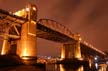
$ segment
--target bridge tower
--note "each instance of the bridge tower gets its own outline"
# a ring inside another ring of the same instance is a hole
[[[13,49],[11,45],[15,45],[16,51],[13,51],[16,53],[12,53],[15,54],[19,55],[22,59],[25,58],[23,59],[31,58],[35,58],[37,57],[37,53],[36,40],[36,29],[37,15],[37,8],[36,6],[32,4],[28,4],[26,8],[27,9],[23,9],[15,13],[15,15],[22,17],[27,19],[28,20],[19,27],[21,27],[21,31],[20,32],[17,30],[18,33],[20,38],[14,40],[12,37],[10,42],[9,39],[10,41],[9,33],[9,29],[8,27],[5,31],[4,39],[3,43],[2,50],[1,54],[4,55],[11,53],[13,52],[10,52],[14,50]],[[11,24],[11,23],[12,22],[8,23]]]
[[[81,38],[79,34],[75,34],[76,40],[76,41],[69,43],[63,44],[62,50],[61,53],[61,59],[70,59],[74,58],[81,59],[81,55],[80,44]]]
[[[37,7],[35,5],[29,4],[28,4],[26,8],[26,13],[25,11],[26,17],[27,19],[28,17],[28,21],[23,24],[21,28],[21,39],[17,41],[17,46],[18,44],[17,48],[18,46],[17,50],[17,53],[22,59],[35,58],[37,57],[37,53],[36,40],[36,28],[37,14]]]

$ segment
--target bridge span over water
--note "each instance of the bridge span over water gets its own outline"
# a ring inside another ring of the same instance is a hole
[[[91,56],[93,59],[95,56],[104,57],[105,55],[105,53],[92,46],[92,45],[81,39],[81,36],[79,34],[75,34],[73,33],[67,28],[64,25],[57,22],[53,20],[45,19],[43,19],[37,20],[37,9],[35,5],[28,5],[27,7],[15,13],[8,12],[4,10],[0,9],[0,37],[2,37],[3,41],[3,45],[1,54],[4,55],[10,53],[14,54],[18,54],[21,57],[37,57],[37,49],[36,45],[39,45],[37,44],[36,43],[36,39],[39,38],[47,39],[48,40],[63,44],[63,46],[59,46],[62,48],[61,53],[61,57],[62,59],[69,58],[79,58],[77,59],[83,58],[87,58],[87,56],[90,60]]]

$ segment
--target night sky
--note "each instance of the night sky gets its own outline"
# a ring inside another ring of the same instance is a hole
[[[14,12],[21,9],[25,7],[25,5],[29,2],[37,5],[38,9],[38,19],[43,18],[51,19],[61,23],[66,26],[74,33],[80,33],[82,37],[83,40],[85,40],[91,44],[95,47],[103,51],[108,51],[108,18],[108,0],[0,0],[0,8],[5,10]],[[38,48],[37,46],[38,51],[38,55],[47,55],[56,56],[60,55],[60,50],[62,46],[61,44],[52,42],[53,41],[49,41],[42,39],[38,39],[37,41]],[[0,45],[2,46],[2,39]]]

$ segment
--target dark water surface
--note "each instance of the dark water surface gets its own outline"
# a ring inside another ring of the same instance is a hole
[[[83,71],[83,67],[82,66],[77,69],[74,69],[70,67],[72,66],[67,67],[69,66],[65,67],[62,65],[48,64],[47,64],[45,68],[37,67],[35,66],[23,65],[15,67],[12,67],[0,68],[0,71]]]
[[[84,71],[83,68],[83,66],[82,66],[78,68],[75,67],[74,69],[73,67],[69,65],[65,65],[65,66],[61,64],[60,65],[56,65],[55,63],[55,65],[53,64],[51,65],[46,65],[46,71]]]
[[[0,71],[84,71],[82,66],[78,67],[76,67],[80,65],[73,64],[75,65],[70,65],[72,64],[68,65],[54,64],[41,64],[37,63],[39,64],[34,64],[34,62],[35,60],[31,62],[31,60],[29,61],[30,60],[26,60],[22,61],[19,56],[15,55],[4,55],[0,56]],[[24,65],[25,64],[27,65]]]

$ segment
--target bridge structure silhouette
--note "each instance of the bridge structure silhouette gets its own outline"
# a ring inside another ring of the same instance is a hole
[[[16,54],[20,56],[22,58],[28,58],[37,57],[37,46],[35,45],[39,45],[36,42],[37,38],[41,38],[52,41],[63,44],[63,46],[59,46],[62,48],[61,53],[61,59],[72,58],[83,59],[94,60],[94,57],[97,56],[101,57],[101,58],[105,56],[105,53],[92,46],[92,45],[81,39],[81,38],[80,34],[76,33],[75,34],[73,33],[66,27],[64,25],[57,22],[53,20],[47,19],[41,19],[37,20],[37,7],[35,5],[31,4],[30,4],[25,7],[27,8],[25,8],[14,13],[13,13],[0,9],[0,36],[3,40],[3,44],[2,48],[1,55],[5,55],[10,53],[11,54]],[[49,49],[48,51],[50,51]]]

